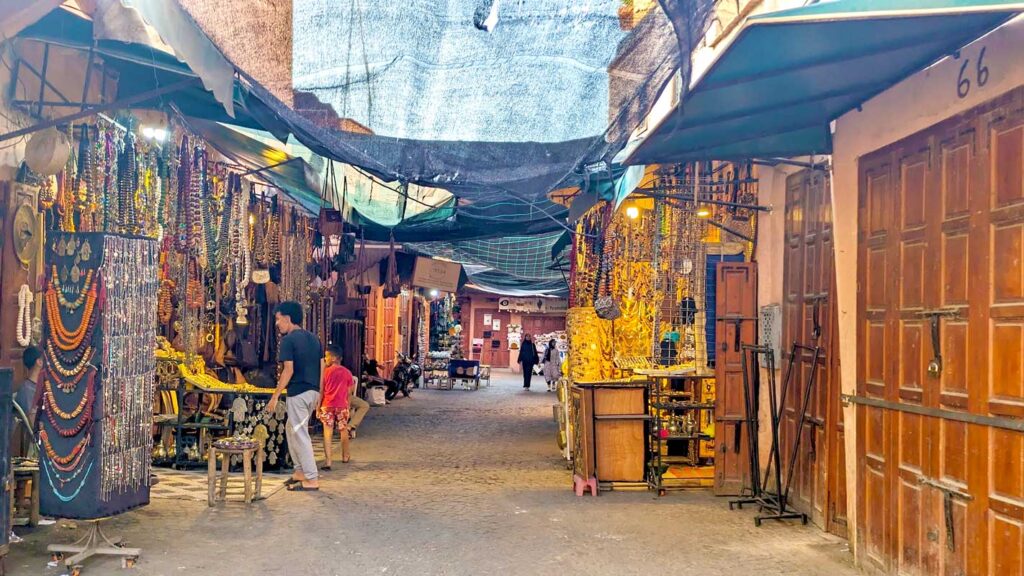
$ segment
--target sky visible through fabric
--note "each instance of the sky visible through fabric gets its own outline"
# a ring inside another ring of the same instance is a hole
[[[293,0],[293,83],[296,90],[311,92],[343,118],[351,118],[381,136],[428,140],[511,142],[557,142],[602,135],[608,123],[608,66],[626,33],[620,29],[617,12],[622,0],[408,0],[400,2]]]

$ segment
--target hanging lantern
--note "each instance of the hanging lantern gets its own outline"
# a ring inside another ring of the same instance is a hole
[[[25,162],[33,172],[43,176],[52,176],[61,171],[66,165],[71,152],[70,143],[66,135],[55,128],[50,128],[34,134],[26,145],[25,156]]]

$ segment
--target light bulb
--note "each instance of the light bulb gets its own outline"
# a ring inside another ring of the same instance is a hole
[[[704,218],[710,217],[711,213],[710,209],[704,206],[697,209],[696,215],[699,217]]]
[[[637,219],[639,216],[639,209],[635,206],[629,206],[626,210],[626,215],[631,219]]]

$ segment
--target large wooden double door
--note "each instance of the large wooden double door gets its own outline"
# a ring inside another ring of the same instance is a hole
[[[857,422],[858,522],[859,547],[866,564],[891,574],[1020,574],[1024,568],[1024,435],[1020,432],[1024,414],[1024,88],[861,159],[859,203]]]
[[[788,176],[785,217],[785,232],[783,321],[781,378],[785,378],[793,344],[821,348],[816,360],[813,352],[801,348],[797,352],[782,414],[781,438],[784,479],[789,475],[789,458],[799,437],[800,443],[792,473],[789,498],[794,508],[809,515],[814,523],[835,534],[845,537],[847,532],[844,426],[841,410],[837,340],[834,328],[837,322],[831,196],[828,172],[807,170]],[[805,393],[814,373],[814,379],[803,428],[798,432]]]

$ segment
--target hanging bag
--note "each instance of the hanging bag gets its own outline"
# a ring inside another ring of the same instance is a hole
[[[606,206],[606,215],[600,243],[601,247],[600,253],[598,275],[595,288],[598,295],[594,301],[595,312],[598,317],[605,320],[615,320],[621,316],[621,310],[612,293],[611,279],[613,263],[608,240],[608,233],[611,226],[611,205]]]

